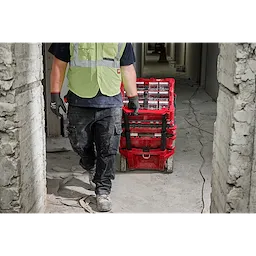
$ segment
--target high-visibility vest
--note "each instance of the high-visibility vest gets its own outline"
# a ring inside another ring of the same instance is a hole
[[[69,82],[68,87],[70,91],[83,98],[91,98],[97,95],[98,91],[100,90],[102,94],[109,96],[113,96],[120,93],[121,77],[120,64],[120,60],[125,49],[126,43],[70,43],[70,55],[71,55],[67,77]]]

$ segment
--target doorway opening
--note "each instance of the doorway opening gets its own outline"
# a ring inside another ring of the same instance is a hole
[[[176,81],[175,92],[177,96],[176,122],[178,127],[176,145],[176,152],[174,156],[174,172],[169,175],[148,172],[140,173],[132,172],[124,174],[117,172],[113,187],[112,199],[115,203],[112,211],[117,212],[210,212],[211,177],[212,169],[212,156],[213,128],[216,117],[216,101],[218,89],[217,76],[217,68],[218,44],[186,43],[143,43],[140,55],[136,54],[141,64],[141,72],[140,77],[148,78],[153,77],[157,78],[174,77]],[[48,201],[47,212],[83,212],[84,210],[79,207],[77,199],[91,193],[88,189],[88,177],[78,164],[79,158],[71,149],[68,139],[63,136],[63,123],[52,114],[49,108],[49,83],[52,57],[47,52],[50,44],[45,44],[45,89],[47,137],[47,171]],[[166,61],[159,61],[161,57],[159,44],[164,44],[166,56]],[[62,96],[67,92],[67,82],[65,79]],[[133,187],[132,194],[129,188]]]

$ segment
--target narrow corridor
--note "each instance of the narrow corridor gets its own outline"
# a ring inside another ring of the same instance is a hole
[[[210,196],[211,188],[210,184],[212,168],[212,157],[213,125],[216,118],[216,103],[207,95],[203,89],[198,89],[198,85],[191,82],[183,77],[176,74],[176,89],[177,99],[176,120],[178,127],[177,131],[176,150],[174,157],[174,172],[170,174],[146,171],[122,173],[117,172],[112,191],[113,207],[112,212],[117,213],[146,213],[150,212],[189,213],[208,213],[210,206]],[[70,213],[81,212],[85,212],[79,203],[79,199],[94,194],[88,188],[88,176],[78,165],[78,158],[73,151],[58,153],[47,153],[47,177],[48,195],[47,212],[53,212],[57,213],[64,212]]]

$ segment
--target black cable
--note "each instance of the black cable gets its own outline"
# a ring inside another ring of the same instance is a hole
[[[205,159],[203,153],[204,149],[204,145],[201,140],[201,138],[198,139],[200,140],[198,140],[201,145],[200,155],[202,159],[203,160],[201,165],[199,169],[199,172],[203,180],[203,183],[201,192],[201,196],[202,204],[203,204],[201,212],[201,216],[203,216],[204,208],[205,210],[204,193],[204,189],[206,180],[202,172],[203,168],[205,164]],[[189,100],[189,105],[190,109],[192,109],[193,114],[195,117],[196,123],[197,121],[198,126],[200,126],[200,124],[197,118],[197,116],[194,108],[192,102],[192,100],[196,95],[200,88],[200,84],[199,84],[194,92],[191,96]],[[187,119],[185,118],[184,118],[186,122],[188,122],[191,126],[196,127],[199,131],[202,138],[203,136],[202,131],[204,131],[204,130],[189,123]],[[210,133],[210,132],[205,131],[205,132]]]

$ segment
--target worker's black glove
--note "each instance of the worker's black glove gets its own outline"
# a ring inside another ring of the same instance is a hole
[[[134,111],[134,115],[137,115],[138,113],[139,108],[139,104],[138,95],[137,96],[129,97],[128,96],[129,101],[128,106],[129,109],[133,109]]]
[[[66,114],[66,108],[63,102],[63,101],[60,96],[60,93],[51,93],[51,100],[50,107],[52,111],[56,116],[61,117],[62,117],[62,114],[60,114],[59,110],[60,106]]]

